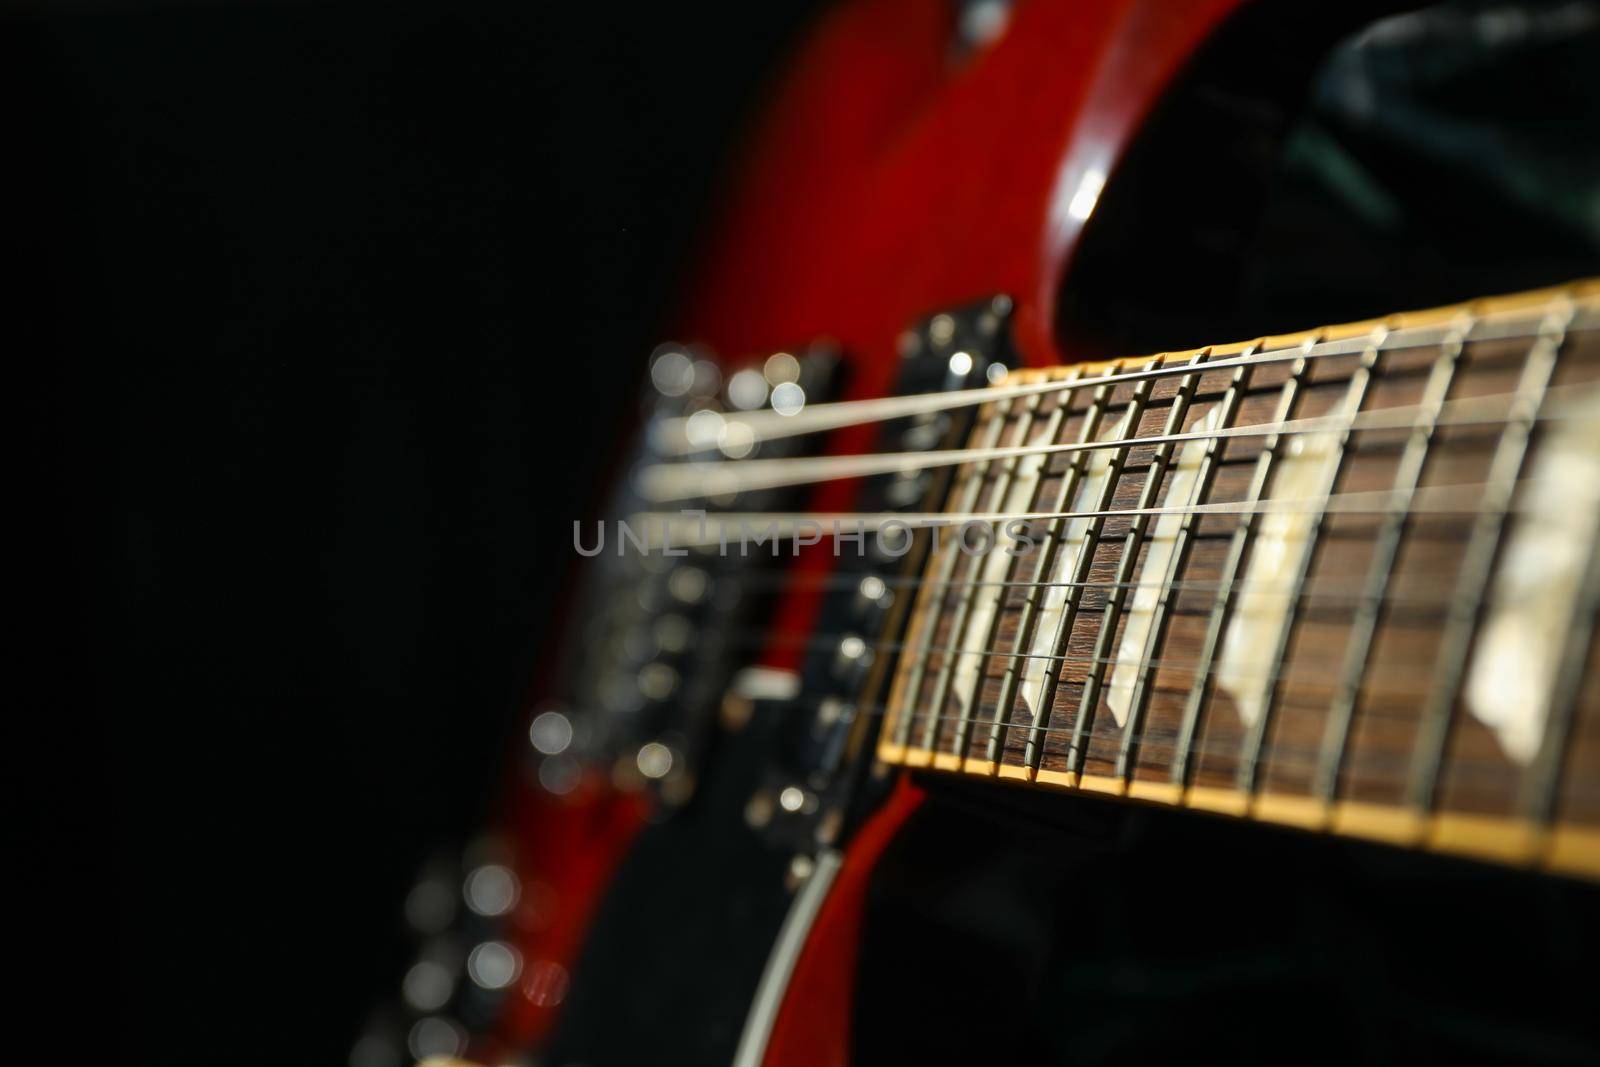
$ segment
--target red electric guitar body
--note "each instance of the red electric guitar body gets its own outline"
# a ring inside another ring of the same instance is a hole
[[[858,364],[851,394],[870,398],[890,391],[901,332],[934,309],[965,304],[993,293],[1016,294],[1015,344],[1028,364],[1051,366],[1095,353],[1056,331],[1058,295],[1080,233],[1116,163],[1165,89],[1217,27],[1241,5],[1234,0],[1021,3],[1000,40],[957,61],[958,29],[948,4],[891,0],[840,7],[829,14],[799,55],[756,143],[679,335],[707,339],[720,352],[764,351],[813,335],[834,336]],[[801,951],[762,1062],[777,1067],[848,1064],[857,949],[870,874],[882,850],[920,801],[920,791],[907,780],[858,835]],[[815,619],[815,599],[794,595],[775,629],[791,639],[767,654],[775,666],[793,666],[793,651]],[[823,487],[818,511],[849,509],[848,485]],[[839,441],[840,452],[869,447],[869,436]]]
[[[719,363],[723,382],[781,352],[822,354],[830,401],[904,393],[908,331],[944,310],[987,308],[1006,322],[1005,356],[1013,366],[1043,368],[1194,345],[1563,280],[1564,261],[1485,278],[1477,290],[1446,276],[1369,307],[1360,288],[1299,306],[1261,305],[1236,277],[1251,248],[1275,147],[1304,110],[1314,75],[1338,42],[1412,4],[1242,3],[1238,0],[1047,0],[963,5],[934,0],[865,0],[828,6],[780,76],[733,174],[673,336],[692,344],[687,357]],[[881,1061],[902,1031],[906,1057],[939,1058],[940,1032],[971,990],[974,1012],[947,1050],[975,1047],[1040,1053],[1035,988],[1020,973],[1046,973],[933,923],[927,936],[949,942],[951,997],[917,991],[887,1002],[862,983],[895,983],[897,941],[861,953],[881,909],[907,908],[906,880],[927,869],[925,854],[879,874],[938,789],[949,828],[986,802],[871,761],[876,738],[864,725],[816,778],[796,772],[784,724],[809,686],[808,654],[839,630],[828,623],[836,557],[815,547],[763,567],[772,595],[731,635],[718,633],[721,678],[692,726],[630,727],[585,753],[584,713],[555,681],[535,705],[532,758],[517,758],[502,830],[461,876],[492,866],[512,872],[516,890],[471,911],[467,941],[490,936],[512,951],[501,976],[480,957],[460,1003],[417,1052],[460,1050],[476,1062],[625,1062],[735,1062],[790,1067]],[[858,479],[803,489],[780,510],[856,512]],[[857,455],[880,447],[870,424],[830,432],[818,447],[824,454]],[[1118,921],[1169,925],[1174,935],[1207,917],[1180,907],[1189,872],[1174,873],[1172,913]],[[1073,797],[1026,798],[1028,820],[1073,823]],[[1073,945],[1072,923],[1048,926],[1053,961]],[[582,619],[600,609],[578,600],[573,647],[596,640]],[[1115,815],[1073,838],[1133,834]],[[1106,1037],[1104,1060],[1120,1061],[1145,1046]],[[1015,1019],[986,986],[1017,982]],[[1004,907],[1004,897],[974,893],[969,908]],[[1094,1056],[1067,1042],[1053,1050],[1067,1061]],[[683,693],[696,677],[680,666],[668,683]],[[1032,848],[1056,848],[1043,830]]]

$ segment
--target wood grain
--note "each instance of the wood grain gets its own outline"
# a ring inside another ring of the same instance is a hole
[[[914,694],[903,681],[914,668],[915,641],[902,661],[896,690],[912,725],[900,740],[887,731],[878,757],[887,762],[1119,795],[1595,877],[1600,875],[1600,651],[1593,636],[1569,651],[1582,674],[1563,737],[1551,739],[1555,768],[1548,772],[1509,755],[1493,728],[1459,700],[1451,710],[1441,776],[1430,804],[1411,803],[1423,705],[1474,518],[1465,506],[1457,513],[1328,513],[1314,528],[1303,577],[1285,611],[1281,660],[1263,665],[1271,684],[1257,759],[1250,759],[1249,726],[1206,652],[1207,633],[1226,633],[1237,584],[1255,549],[1249,514],[1205,514],[1192,519],[1166,574],[1145,574],[1151,534],[1128,515],[1112,515],[1091,523],[1082,584],[1071,591],[1070,626],[1050,653],[1047,707],[1015,682],[1036,643],[1039,605],[1047,590],[1056,520],[1032,520],[1025,528],[1035,543],[1007,565],[1004,589],[973,589],[982,562],[964,554],[949,563],[950,586],[923,594],[910,631],[931,637]],[[1088,418],[1109,429],[1133,411],[1129,439],[1191,430],[1227,400],[1235,428],[1326,416],[1346,397],[1362,348],[1298,363],[1292,356],[1312,343],[1371,337],[1377,352],[1360,410],[1420,409],[1430,382],[1444,382],[1448,402],[1510,394],[1542,329],[1563,321],[1553,388],[1580,389],[1600,383],[1600,284],[1590,283],[1120,364],[1126,368],[1281,351],[1286,358],[1237,370],[1206,370],[1108,387],[1097,412],[1087,386],[1049,395],[1067,409],[1053,440],[1077,441]],[[1420,449],[1419,492],[1449,492],[1468,504],[1480,494],[1502,434],[1502,421],[1456,424],[1445,418],[1417,445],[1413,425],[1351,430],[1337,463],[1333,495],[1392,491],[1408,448]],[[1209,504],[1273,498],[1276,452],[1288,436],[1251,435],[1222,440],[1202,476],[1200,500]],[[1114,712],[1105,695],[1127,622],[1126,601],[1143,581],[1160,583],[1162,602],[1137,664],[1140,687],[1132,709]],[[1108,491],[1112,511],[1165,504],[1172,449],[1134,442],[1111,451],[1119,465]],[[1062,494],[1089,453],[1064,453],[1046,462],[1030,511],[1074,511]],[[948,649],[983,649],[982,672],[971,692],[949,692]],[[995,507],[1005,472],[992,464],[957,475],[978,478],[978,511]],[[1020,439],[1028,416],[993,406],[986,431],[1006,443]],[[992,625],[974,634],[968,620],[973,596],[996,597]],[[1353,685],[1345,730],[1329,718],[1343,685]],[[1354,641],[1364,612],[1373,622],[1369,653]],[[1382,601],[1365,609],[1364,579],[1381,581]],[[1535,461],[1548,426],[1535,422],[1527,463]],[[1388,521],[1394,532],[1392,558],[1377,554]],[[1431,343],[1386,347],[1395,336],[1432,337]],[[1592,487],[1574,487],[1579,506],[1593,506]]]

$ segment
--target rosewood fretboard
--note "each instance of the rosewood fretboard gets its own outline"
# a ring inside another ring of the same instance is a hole
[[[1025,449],[960,467],[951,482],[947,516],[1018,517],[1030,543],[973,555],[947,534],[927,561],[889,697],[879,756],[890,763],[1091,790],[1600,877],[1600,658],[1594,651],[1600,585],[1600,284],[1591,283],[1288,336],[1108,364],[1016,374],[1006,381],[1061,381],[1062,389],[998,399],[981,410],[970,446]]]

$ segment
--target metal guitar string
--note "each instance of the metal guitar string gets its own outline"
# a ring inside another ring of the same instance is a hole
[[[1423,423],[1439,427],[1501,426],[1519,398],[1514,392],[1444,401],[1434,418],[1432,409],[1419,404],[1365,410],[1352,417],[1332,415],[1195,432],[1053,444],[759,460],[717,460],[654,464],[638,471],[637,486],[644,499],[657,503],[706,498],[760,489],[796,486],[864,476],[907,473],[946,466],[1025,457],[1240,438],[1284,436],[1341,431],[1411,430]],[[1600,394],[1600,387],[1586,384],[1551,387],[1536,417],[1537,421],[1561,421],[1585,417],[1582,408]]]
[[[1507,424],[1516,395],[1500,394],[1447,402],[1429,411],[1417,406],[1376,409],[1349,416],[1322,417],[1232,428],[1212,433],[1185,433],[1087,443],[813,458],[654,465],[642,472],[641,488],[657,502],[816,482],[1037,455],[1253,436],[1295,435],[1321,432]],[[850,520],[880,528],[891,521],[923,528],[975,521],[988,522],[1174,514],[1252,514],[1309,508],[1325,513],[1389,514],[1403,504],[1407,514],[1472,514],[1488,482],[1468,485],[1432,486],[1404,493],[1397,491],[1331,494],[1314,501],[1221,502],[1179,507],[1126,508],[1087,512],[837,515],[723,513],[710,518],[705,526],[739,521],[783,524],[792,538],[804,522]],[[759,440],[1054,391],[1174,375],[1198,375],[1235,366],[1355,353],[1372,342],[1354,339],[1205,363],[1176,364],[1119,375],[913,397],[814,406],[810,423],[777,424],[768,412],[739,417]],[[1232,583],[1040,582],[939,582],[903,578],[879,580],[896,588],[992,586],[1111,588],[1153,584],[1174,588],[1205,585],[1219,590]],[[1034,735],[1071,733],[1074,728],[1016,724],[975,712],[957,716],[916,713],[908,707],[903,713],[935,729],[930,745],[937,744],[937,724],[947,722],[994,730],[1023,729]],[[1036,659],[1110,666],[1126,659],[952,648],[927,648],[925,654],[952,657],[975,655],[991,659]],[[1568,419],[1574,402],[1590,399],[1597,391],[1591,386],[1549,388],[1533,421]],[[1139,658],[1138,664],[1147,669],[1175,667],[1200,680],[1217,670],[1217,666]],[[1084,736],[1086,745],[1097,739],[1123,740],[1125,731],[1105,732],[1092,723]],[[1281,663],[1259,672],[1273,685],[1296,665]],[[1290,593],[1306,600],[1338,597],[1302,587]],[[865,646],[881,652],[905,651],[907,644],[884,642]],[[832,647],[827,634],[798,642],[807,647]],[[1437,342],[1413,338],[1383,346],[1386,350]],[[806,575],[784,575],[775,585],[801,584]],[[1209,747],[1204,738],[1193,738],[1189,750],[1203,753]],[[1519,500],[1529,482],[1517,481],[1510,487]],[[681,515],[646,515],[659,522],[681,520]],[[1271,750],[1274,759],[1293,755],[1276,744]],[[888,707],[857,709],[865,714],[888,714]],[[1401,596],[1386,592],[1379,602],[1399,603]],[[1488,331],[1474,329],[1473,341],[1487,339]],[[1463,491],[1473,494],[1472,501],[1454,502]],[[1360,594],[1340,598],[1358,603],[1369,598]],[[859,576],[838,576],[841,583],[859,582]],[[1268,757],[1264,749],[1250,758],[1258,762]],[[769,646],[795,643],[778,637]],[[762,418],[773,424],[769,432],[761,429]],[[1306,749],[1313,761],[1322,753]],[[1595,503],[1593,495],[1576,506]],[[1303,666],[1296,678],[1308,680]],[[1448,604],[1418,601],[1437,608]],[[836,576],[817,576],[830,583]]]
[[[814,404],[787,415],[769,410],[722,416],[725,423],[747,429],[751,443],[974,406],[985,403],[1084,388],[1106,386],[1274,363],[1358,354],[1371,344],[1371,336],[1357,336],[1235,356],[1203,363],[1173,363],[1092,377],[1008,386],[988,386],[954,391]],[[1470,342],[1525,337],[1550,315],[1546,308],[1535,315],[1508,313],[1473,320],[1464,337]],[[1383,346],[1385,352],[1436,345],[1463,328],[1459,324],[1442,323],[1385,331]],[[690,416],[663,420],[651,434],[657,450],[670,455],[690,455],[705,448],[692,440],[688,428]],[[1565,328],[1580,331],[1600,322],[1600,309],[1586,305],[1576,310]]]
[[[1217,591],[1243,582],[1238,578],[1225,582],[1215,580],[1135,581],[1106,581],[932,580],[910,577],[873,577],[888,589],[1038,588],[1077,588],[1095,590],[1155,588],[1177,590]],[[834,590],[860,587],[865,577],[861,575],[781,573],[739,578],[740,588],[760,592],[772,592],[793,589],[811,589]],[[1369,598],[1364,593],[1282,586],[1263,586],[1258,590],[1265,595],[1283,595],[1359,603]],[[1392,593],[1378,598],[1391,603],[1427,606],[1445,606],[1448,602],[1438,598]],[[1444,574],[1434,575],[1413,575],[1414,578],[1449,578]]]
[[[917,650],[929,656],[938,655],[949,657],[976,655],[986,659],[1054,661],[1062,665],[1072,664],[1105,667],[1128,663],[1143,667],[1168,668],[1188,673],[1199,679],[1219,670],[1219,666],[1163,659],[1144,658],[1130,659],[1115,656],[1006,652],[976,648],[931,647]],[[733,642],[734,647],[761,648],[798,648],[808,650],[825,650],[837,647],[837,640],[850,635],[832,634],[806,638],[775,638],[769,641]],[[901,642],[863,642],[864,649],[886,652],[901,652],[915,647]],[[1275,681],[1289,673],[1294,664],[1271,666],[1262,664],[1258,672],[1266,681]],[[1386,695],[1405,697],[1420,697],[1426,695],[1426,690],[1385,690]],[[1305,677],[1302,669],[1300,680],[1312,685],[1331,684],[1329,679],[1313,676]]]
[[[629,518],[630,527],[646,532],[661,531],[666,541],[651,545],[673,549],[706,548],[733,542],[738,535],[758,531],[764,540],[772,535],[785,540],[802,532],[800,524],[808,524],[819,540],[832,532],[877,532],[896,525],[910,529],[976,524],[990,526],[1016,521],[1060,520],[1173,515],[1249,515],[1308,512],[1323,514],[1387,515],[1403,504],[1409,514],[1435,515],[1476,514],[1480,495],[1491,483],[1482,482],[1422,487],[1410,492],[1398,490],[1372,490],[1330,494],[1319,497],[1213,502],[1184,505],[1068,511],[933,513],[864,512],[804,513],[715,513],[702,518],[670,512],[640,512]],[[1576,506],[1600,502],[1600,485],[1577,498]],[[1510,487],[1521,498],[1536,480],[1519,480]],[[1511,510],[1520,512],[1526,505],[1518,503]]]
[[[948,647],[921,648],[901,641],[865,642],[864,647],[883,654],[915,650],[927,655],[950,658],[973,654],[988,660],[1046,660],[1062,665],[1075,664],[1108,669],[1120,663],[1134,663],[1145,669],[1175,669],[1199,681],[1220,670],[1219,665],[1164,659],[1025,652],[1007,652],[996,649]],[[916,578],[880,579],[896,588],[1044,587],[1059,586],[1093,589],[1127,588],[1154,585],[1170,588],[1203,588],[1216,591],[1245,583],[1242,577],[1226,582],[1125,582],[929,581]],[[1072,733],[1072,726],[1022,725],[976,715],[956,716],[918,712],[909,707],[905,711],[913,724],[966,723],[971,727],[1027,730],[1043,735]],[[1272,685],[1294,671],[1296,680],[1311,686],[1334,684],[1339,678],[1308,672],[1304,665],[1287,662],[1250,668]],[[748,641],[750,647],[798,647],[810,650],[833,648],[847,634],[840,633],[801,638],[773,637]],[[1285,591],[1300,600],[1357,604],[1369,598],[1360,593],[1344,593],[1305,586]],[[1385,604],[1404,603],[1441,610],[1449,609],[1448,598],[1409,597],[1388,590],[1376,599]],[[1123,730],[1107,731],[1091,726],[1086,736],[1090,739],[1122,739]],[[777,587],[801,583],[806,575],[770,576],[770,584]],[[1389,698],[1421,698],[1424,690],[1383,690]],[[859,583],[860,576],[815,576],[824,581],[838,580],[846,586]],[[1337,502],[1342,495],[1329,493],[1324,499],[1306,502],[1315,507]],[[1234,506],[1229,513],[1253,514],[1270,508]],[[1487,483],[1440,488],[1481,492]],[[1191,751],[1203,752],[1208,747],[1201,738],[1191,740]],[[1443,513],[1472,514],[1473,507],[1447,508]],[[1115,509],[1093,515],[1139,513],[1138,509]],[[860,709],[869,714],[888,715],[887,707]],[[1274,759],[1285,753],[1276,743],[1270,751]],[[1237,747],[1229,740],[1228,753],[1237,755]],[[1366,500],[1372,494],[1343,494]],[[1266,749],[1255,757],[1258,762],[1268,757]],[[1529,482],[1516,483],[1522,491]],[[1143,741],[1142,732],[1132,736]]]
[[[1179,670],[1198,682],[1219,670],[1219,665],[1167,659],[1083,655],[1066,653],[1003,652],[997,649],[942,647],[922,648],[902,641],[865,642],[863,647],[879,653],[895,653],[913,650],[929,656],[955,657],[974,654],[988,660],[1048,660],[1063,666],[1070,664],[1109,668],[1120,663],[1133,663],[1143,668]],[[908,707],[904,712],[913,723],[965,723],[971,726],[1036,731],[1043,735],[1072,733],[1072,727],[1018,724],[972,714],[963,716],[923,713]],[[1339,678],[1308,672],[1304,665],[1288,662],[1251,668],[1272,685],[1294,672],[1296,680],[1312,687],[1337,683]],[[775,637],[748,641],[747,647],[830,649],[846,636],[860,636],[840,632],[803,638]],[[1038,583],[1016,582],[994,583],[904,583],[914,587],[920,585],[1075,585],[1081,588],[1105,588],[1153,583],[1112,583],[1091,581],[1079,583]],[[1339,599],[1352,603],[1367,599],[1360,594],[1343,595],[1306,588],[1290,591],[1303,600]],[[1396,699],[1421,697],[1425,691],[1385,688],[1384,696]],[[1122,739],[1124,730],[1105,731],[1091,726],[1088,739]],[[1439,609],[1448,609],[1448,599],[1417,599],[1412,602]],[[1213,589],[1242,584],[1243,578],[1229,583],[1213,582],[1193,583]],[[887,715],[891,709],[881,705],[857,710],[868,714]],[[1386,593],[1377,599],[1390,604],[1400,599],[1395,593]],[[1198,737],[1190,743],[1193,751],[1204,751],[1207,747]],[[1283,752],[1276,743],[1270,751],[1276,759]],[[1238,755],[1235,743],[1229,740],[1228,754]],[[1379,718],[1391,718],[1370,709],[1368,713]],[[1136,732],[1132,737],[1142,741],[1145,735]],[[1256,757],[1258,761],[1268,756],[1265,750]],[[1301,707],[1292,701],[1283,707]],[[1411,721],[1402,716],[1395,721]]]

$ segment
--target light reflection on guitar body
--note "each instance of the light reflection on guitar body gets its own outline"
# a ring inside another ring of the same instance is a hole
[[[1322,1025],[1350,975],[1387,966],[1383,943],[1366,956],[1329,943],[1395,936],[1401,957],[1451,967],[1463,948],[1395,934],[1448,893],[1441,915],[1540,901],[1567,917],[1534,916],[1524,966],[1563,936],[1593,944],[1593,890],[1474,865],[1028,788],[1050,783],[1421,846],[1429,829],[1366,832],[1358,804],[1337,813],[1307,786],[1270,802],[1256,779],[1343,788],[1378,719],[1296,718],[1284,696],[1318,688],[1321,709],[1378,685],[1363,673],[1312,683],[1288,670],[1311,633],[1299,605],[1339,536],[1360,536],[1350,573],[1389,589],[1426,481],[1403,482],[1408,446],[1421,462],[1461,391],[1432,370],[1462,337],[1438,336],[1413,374],[1383,344],[1399,320],[1364,323],[1337,376],[1290,362],[1134,383],[1140,361],[1082,365],[1560,282],[1584,272],[1529,243],[1500,253],[1501,274],[1440,269],[1407,288],[1381,269],[1335,293],[1287,280],[1277,301],[1250,258],[1311,210],[1280,190],[1305,178],[1293,155],[1326,134],[1314,105],[1392,4],[1317,7],[1219,0],[1019,3],[1001,29],[920,0],[880,0],[828,9],[793,59],[747,151],[674,333],[701,346],[658,352],[651,426],[683,427],[717,463],[776,456],[758,418],[798,391],[795,412],[832,402],[1065,380],[1063,365],[1092,382],[1073,391],[891,421],[864,420],[795,446],[792,457],[1101,443],[1193,432],[1196,442],[1069,454],[1019,470],[1027,457],[780,489],[704,503],[714,511],[832,515],[875,509],[1040,513],[1041,547],[1028,572],[927,550],[843,565],[822,546],[724,567],[661,558],[606,585],[574,622],[572,664],[593,707],[557,677],[539,711],[571,718],[569,741],[516,757],[502,839],[528,905],[498,937],[516,950],[519,972],[471,1021],[473,1059],[496,1063],[543,1047],[551,1062],[726,1061],[783,1065],[974,1056],[1007,1040],[1033,1058],[1138,1058],[1180,1050],[1145,1027],[1164,1017],[1250,1059],[1296,1028]],[[1162,503],[1323,502],[1339,494],[1366,437],[1356,420],[1386,387],[1384,405],[1433,411],[1397,426],[1367,534],[1350,534],[1355,518],[1284,510],[1215,531]],[[1448,1046],[1455,1017],[1418,1008],[1417,1018],[1367,1009],[1365,1039],[1331,1043],[1348,1055]],[[1594,1049],[1587,1025],[1529,1008],[1496,1036],[1505,1055],[1541,1040]],[[1474,787],[1451,745],[1480,741],[1448,718],[1429,785],[1389,775],[1430,805]],[[1279,446],[1264,433],[1212,450],[1214,430],[1346,417]],[[1461,553],[1492,569],[1515,507],[1489,532],[1479,503]],[[1586,625],[1588,559],[1574,549],[1559,635]],[[1321,334],[1203,351],[1210,362],[1315,349]],[[1542,311],[1522,334],[1581,355],[1589,343]],[[1151,286],[1110,306],[1085,299],[1149,259]],[[1512,742],[1531,765],[1567,755],[1539,721]],[[1485,446],[1481,485],[1522,475],[1502,434]],[[1218,1022],[1248,1016],[1252,997],[1280,1012],[1255,1041]],[[1198,668],[1147,652],[1189,624]],[[1452,851],[1532,863],[1532,842],[1481,844]],[[1345,660],[1366,664],[1359,611],[1337,625]],[[1532,385],[1515,376],[1475,391],[1508,398],[1497,428]],[[1007,584],[1037,588],[1016,603],[946,590]],[[1323,760],[1292,767],[1288,731],[1304,730]],[[1539,704],[1553,707],[1567,659],[1551,657]],[[594,630],[620,595],[640,622]],[[1540,298],[1586,315],[1593,288]],[[1583,874],[1593,854],[1581,840],[1554,869]],[[1103,1027],[1051,1036],[1082,1011],[1103,1013]],[[1371,918],[1360,895],[1393,893],[1394,916]],[[638,466],[673,462],[646,428]],[[1391,40],[1456,23],[1386,22]],[[1264,992],[1278,982],[1303,994],[1294,1011]],[[1141,596],[1139,562],[1172,578]],[[1563,546],[1593,542],[1593,524],[1575,520]],[[1199,553],[1208,569],[1185,588],[1177,577]],[[1464,614],[1468,657],[1482,603],[1468,610]],[[1330,271],[1366,261],[1334,248]],[[890,764],[964,772],[912,776]],[[1166,745],[1158,775],[1136,773]],[[1155,522],[1115,517],[1144,507]]]

